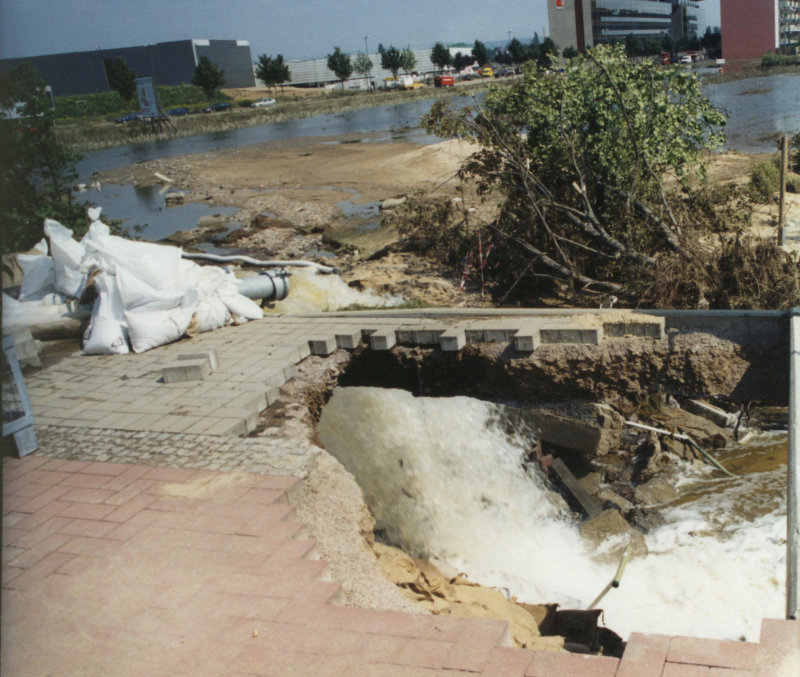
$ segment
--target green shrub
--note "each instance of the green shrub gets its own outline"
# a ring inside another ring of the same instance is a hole
[[[780,188],[780,170],[774,161],[764,161],[756,164],[752,169],[750,173],[750,188],[753,199],[759,202],[766,203],[772,201],[774,195]]]

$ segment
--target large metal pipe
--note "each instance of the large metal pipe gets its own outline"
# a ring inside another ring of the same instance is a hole
[[[790,315],[790,377],[787,499],[787,600],[786,615],[787,619],[800,620],[800,308],[793,308]]]

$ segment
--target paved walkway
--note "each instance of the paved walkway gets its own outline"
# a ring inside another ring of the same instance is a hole
[[[505,622],[405,614],[336,606],[338,589],[294,518],[292,506],[316,448],[275,439],[239,437],[253,408],[242,398],[233,415],[178,413],[168,407],[199,407],[252,393],[266,407],[269,392],[309,350],[327,351],[346,338],[350,327],[342,318],[299,318],[278,327],[272,319],[218,332],[141,355],[106,358],[72,357],[33,375],[29,381],[41,449],[30,457],[3,459],[2,675],[342,675],[564,677],[576,676],[669,677],[796,677],[800,672],[800,622],[765,619],[759,643],[633,634],[622,659],[511,649]],[[186,350],[214,349],[219,361],[207,395],[197,395],[200,382],[164,383],[162,367],[174,365]],[[367,317],[370,332],[400,339],[398,319],[385,324]],[[414,340],[440,338],[441,324],[433,326],[413,321]],[[214,424],[198,432],[195,420],[178,431],[170,418],[216,418]],[[513,340],[513,333],[486,335],[487,328],[472,326],[479,339]],[[130,411],[131,407],[149,405],[153,411]],[[365,327],[352,327],[354,337]]]

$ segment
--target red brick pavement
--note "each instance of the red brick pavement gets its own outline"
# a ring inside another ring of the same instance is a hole
[[[765,620],[760,644],[633,633],[622,659],[527,651],[509,647],[508,627],[501,621],[404,614],[335,606],[339,586],[328,580],[327,565],[315,559],[313,543],[303,539],[302,526],[293,519],[291,500],[300,485],[292,478],[28,457],[3,461],[2,675],[290,675],[393,676],[594,677],[740,677],[796,677],[800,672],[800,623],[788,621]]]

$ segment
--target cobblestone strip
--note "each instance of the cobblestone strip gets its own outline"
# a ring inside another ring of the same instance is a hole
[[[227,471],[240,471],[306,478],[312,460],[322,450],[308,441],[265,437],[245,438],[192,434],[182,434],[155,432],[137,432],[79,427],[70,427],[36,424],[35,429],[39,446],[38,455],[59,459],[127,463],[143,465]]]

